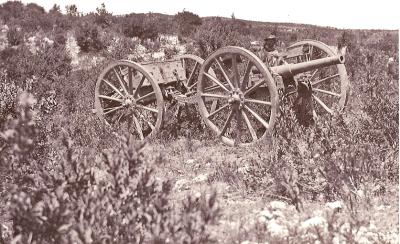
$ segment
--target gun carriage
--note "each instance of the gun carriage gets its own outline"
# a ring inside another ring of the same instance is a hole
[[[349,83],[344,63],[344,54],[338,53],[323,43],[317,41],[305,40],[293,44],[280,54],[280,64],[269,68],[252,52],[244,48],[231,46],[218,49],[205,60],[193,55],[184,55],[168,61],[144,63],[140,64],[125,60],[113,62],[102,71],[97,80],[95,91],[95,110],[99,118],[115,128],[126,130],[141,140],[155,136],[162,127],[166,101],[182,104],[196,104],[205,123],[224,143],[233,146],[243,146],[250,145],[270,135],[275,123],[280,98],[310,99],[313,103],[311,108],[314,119],[323,118],[343,109],[346,104],[349,88]]]

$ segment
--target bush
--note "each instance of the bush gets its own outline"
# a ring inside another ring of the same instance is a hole
[[[1,51],[1,57],[0,62],[3,67],[7,70],[7,74],[6,78],[15,82],[16,85],[26,90],[32,85],[33,85],[34,92],[38,92],[49,89],[49,85],[63,76],[67,76],[71,70],[70,59],[66,52],[64,47],[44,45],[45,46],[40,47],[36,54],[32,54],[26,45],[16,48],[18,49],[10,48]],[[33,79],[33,81],[40,80],[43,82],[32,84],[28,81]]]
[[[195,31],[196,27],[200,26],[202,23],[202,19],[196,14],[192,13],[188,11],[178,12],[174,17],[174,19],[178,24],[178,30],[179,36],[182,36],[187,37],[192,33]]]
[[[224,46],[233,45],[249,48],[250,44],[250,40],[248,36],[242,36],[234,20],[224,20],[220,18],[216,18],[206,22],[201,26],[197,30],[194,34],[194,38],[198,48],[199,55],[204,58],[214,51]]]
[[[135,48],[135,44],[133,40],[124,36],[116,37],[112,37],[111,33],[108,37],[109,37],[109,41],[107,41],[107,52],[105,52],[105,56],[116,60],[127,59],[129,55],[134,53]]]
[[[169,240],[175,243],[204,243],[212,240],[208,227],[216,222],[219,215],[219,209],[216,203],[216,195],[197,197],[188,196],[182,205],[182,209],[174,208],[168,198],[171,188],[170,182],[156,179],[153,168],[143,161],[144,156],[142,152],[143,144],[134,145],[128,140],[124,140],[119,149],[104,153],[101,162],[96,163],[84,161],[74,151],[71,140],[64,139],[65,153],[62,157],[60,163],[53,166],[53,170],[49,171],[46,166],[39,168],[37,182],[29,189],[16,187],[12,192],[10,213],[14,226],[14,241],[25,241],[29,239],[41,243],[69,243],[73,242],[86,243],[100,243],[104,242],[119,243],[165,243]]]
[[[111,24],[111,22],[112,14],[107,11],[104,3],[102,3],[100,7],[96,8],[95,21],[96,24],[103,28],[106,28],[110,26]]]
[[[83,22],[82,24],[78,26],[75,32],[75,34],[78,46],[79,46],[81,51],[86,52],[95,51],[99,51],[103,49],[104,45],[101,39],[99,31],[96,25],[94,25],[91,23],[87,22]]]
[[[13,26],[12,26],[7,33],[7,38],[9,45],[13,46],[17,46],[23,43],[24,35],[20,28]]]
[[[34,120],[34,112],[32,109],[37,100],[31,94],[27,93],[21,93],[18,98],[17,107],[17,118],[9,120],[5,130],[0,133],[0,141],[3,140],[4,144],[0,146],[1,147],[0,154],[0,166],[5,167],[7,173],[15,180],[24,177],[27,172],[25,166],[29,164],[32,150],[35,146],[35,141],[38,130],[37,132],[36,124]]]
[[[153,19],[144,15],[130,15],[129,17],[128,15],[126,22],[122,25],[122,30],[125,36],[132,38],[133,37],[137,37],[143,40],[149,39],[154,40],[158,37],[158,30],[157,25],[158,23]]]
[[[22,15],[23,17],[24,7],[23,3],[22,3],[18,1],[8,1],[0,5],[0,15],[4,22],[8,22],[10,20],[14,18],[20,18]]]

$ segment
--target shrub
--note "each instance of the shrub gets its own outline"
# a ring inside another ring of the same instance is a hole
[[[130,15],[122,27],[122,30],[125,36],[132,38],[133,37],[137,37],[143,40],[149,39],[154,40],[157,38],[158,34],[157,22],[153,19],[144,15]]]
[[[7,37],[8,43],[12,46],[17,46],[23,43],[24,35],[20,28],[13,26],[12,26],[7,33]]]
[[[216,18],[206,22],[201,26],[197,30],[193,35],[196,43],[199,49],[198,51],[200,56],[204,58],[214,51],[224,46],[233,45],[245,47],[249,47],[250,43],[250,39],[248,39],[248,36],[242,36],[239,30],[236,25],[234,20],[224,20],[220,18]]]
[[[15,83],[11,81],[7,81],[5,75],[2,73],[0,73],[0,97],[2,98],[0,101],[0,127],[1,129],[8,116],[14,114],[15,110],[15,103],[17,96],[18,88]]]
[[[95,23],[103,28],[109,27],[111,24],[111,22],[112,14],[107,11],[104,3],[102,3],[101,6],[96,8],[95,21]]]
[[[17,111],[17,118],[9,120],[5,130],[0,133],[0,138],[5,143],[1,146],[0,155],[0,166],[5,166],[6,170],[14,180],[25,176],[27,168],[26,167],[30,162],[31,153],[35,145],[36,134],[38,133],[34,119],[34,112],[32,109],[37,100],[29,93],[21,93],[18,98]]]
[[[0,62],[7,71],[7,75],[6,78],[15,82],[17,86],[21,87],[23,89],[32,89],[40,94],[45,90],[49,90],[49,86],[60,77],[68,75],[71,70],[70,59],[65,51],[64,47],[60,47],[46,45],[40,47],[36,54],[32,54],[26,46],[21,46],[16,49],[10,48],[1,51],[1,57]],[[41,82],[34,82],[41,79]]]
[[[18,1],[8,1],[0,5],[0,15],[4,22],[8,22],[10,19],[15,18],[20,18],[22,15],[23,17],[24,7],[23,3],[22,3]]]
[[[96,25],[94,25],[91,23],[87,22],[83,22],[82,24],[78,26],[75,32],[77,43],[80,48],[82,52],[98,51],[102,50],[104,47],[104,45],[101,39],[99,31]]]
[[[159,243],[164,243],[169,240],[175,243],[204,243],[212,240],[208,226],[215,223],[219,215],[215,194],[201,197],[188,197],[183,203],[182,210],[173,207],[169,202],[168,196],[172,187],[168,181],[156,180],[153,168],[143,161],[144,156],[142,152],[143,144],[134,145],[128,140],[123,141],[119,150],[114,150],[103,154],[102,162],[95,164],[84,161],[74,153],[71,140],[65,139],[63,143],[66,149],[59,165],[53,166],[54,171],[48,171],[45,166],[40,170],[38,182],[28,191],[24,188],[16,188],[13,192],[10,211],[14,226],[15,236],[14,241],[20,240],[25,241],[29,239],[41,243],[69,243],[73,242],[86,243],[100,243],[104,242],[119,243],[140,243],[144,242]]]
[[[135,48],[135,44],[132,39],[128,38],[124,36],[113,38],[110,33],[109,37],[109,41],[107,43],[107,52],[105,52],[105,56],[116,60],[127,59],[129,55],[134,53]]]
[[[170,59],[171,59],[179,53],[179,51],[175,46],[173,47],[168,47],[164,49],[165,57],[167,60]]]
[[[177,22],[178,26],[178,32],[180,36],[188,37],[189,35],[195,31],[196,27],[201,25],[202,24],[202,20],[201,19],[198,15],[188,11],[183,10],[185,11],[179,12],[174,16],[174,20]]]

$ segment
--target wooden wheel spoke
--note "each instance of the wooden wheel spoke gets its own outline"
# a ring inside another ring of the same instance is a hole
[[[218,105],[218,100],[213,100],[211,107],[211,108],[210,112],[213,113],[216,109]]]
[[[252,137],[253,141],[256,141],[258,139],[257,136],[256,132],[251,124],[250,120],[249,119],[244,110],[241,110],[241,113],[249,130]]]
[[[118,72],[114,67],[113,70],[115,74],[116,75],[118,80],[119,80],[120,84],[124,91],[127,96],[129,94],[126,87],[125,86],[124,82],[123,81],[118,73]]]
[[[232,62],[232,66],[233,80],[233,84],[235,88],[239,88],[240,86],[239,81],[240,83],[240,76],[239,74],[237,60],[238,56],[234,54],[231,55]]]
[[[320,70],[318,69],[316,69],[310,77],[309,80],[312,80],[317,72]]]
[[[150,121],[146,121],[150,128],[153,130],[155,129],[155,127]]]
[[[112,83],[107,80],[103,78],[102,81],[103,81],[109,86],[117,93],[122,97],[124,96]]]
[[[322,82],[335,78],[339,76],[339,74],[337,74],[327,77],[324,78],[320,80],[312,82],[311,84],[314,86]]]
[[[228,117],[225,122],[219,135],[221,137],[226,131],[234,115],[234,110],[236,109],[232,109],[229,114]]]
[[[246,64],[245,69],[243,76],[243,78],[241,82],[241,90],[243,91],[246,87],[249,81],[250,77],[251,70],[252,66],[250,60],[248,60]]]
[[[263,105],[271,106],[272,105],[271,102],[265,101],[254,99],[248,99],[246,97],[244,101],[246,102],[255,103]]]
[[[133,79],[132,75],[132,71],[130,67],[128,67],[128,87],[130,94],[133,94],[133,84],[132,77]]]
[[[264,127],[268,129],[269,128],[269,124],[258,114],[246,105],[244,105],[244,108],[252,114]]]
[[[236,109],[236,123],[237,123],[236,127],[236,131],[234,141],[234,146],[239,145],[241,139],[242,119],[241,113],[239,109]]]
[[[197,81],[193,83],[188,89],[188,90],[192,90],[196,85],[197,87]]]
[[[145,79],[147,78],[143,75],[143,76],[138,85],[136,88],[135,93],[134,91],[133,97],[136,97],[138,95],[139,91],[139,90],[143,84]]]
[[[107,115],[108,114],[116,111],[123,108],[123,106],[118,106],[120,107],[115,107],[111,109],[106,112],[102,113],[105,115]],[[104,108],[103,112],[105,110]]]
[[[116,98],[104,95],[100,95],[97,97],[104,99],[115,101],[122,103],[123,103],[123,100],[119,98]]]
[[[186,63],[185,58],[182,58],[181,61],[182,67],[185,72],[186,72]],[[186,73],[185,74],[186,76]]]
[[[340,97],[340,94],[337,94],[337,93],[325,90],[316,88],[313,88],[313,92],[314,91],[326,94],[333,96]]]
[[[156,129],[155,128],[155,126],[146,118],[147,117],[143,115],[143,114],[138,111],[140,113],[139,116],[140,117],[147,123],[152,130]]]
[[[136,104],[136,107],[149,111],[154,113],[158,113],[158,110],[153,108],[142,105]]]
[[[205,75],[212,81],[218,85],[226,91],[229,92],[229,90],[215,77],[211,75],[206,72],[204,72],[204,76]]]
[[[117,123],[120,123],[120,121],[122,118],[123,116],[124,118],[124,113],[120,114],[120,115],[117,120]]]
[[[224,77],[231,88],[233,91],[234,87],[234,86],[229,78],[227,73],[228,73],[226,68],[219,58],[217,58],[215,59]]]
[[[212,110],[211,108],[211,110],[212,112],[207,116],[207,118],[211,118],[212,117],[223,110],[224,109],[228,107],[229,105],[230,104],[226,104],[217,109],[213,111]]]
[[[316,102],[324,108],[329,114],[333,115],[333,110],[328,107],[325,103],[316,96],[313,93],[312,95]]]
[[[154,90],[153,92],[151,92],[138,98],[136,101],[140,101],[144,99],[152,96],[156,94],[155,93]]]
[[[248,89],[248,90],[244,92],[244,96],[251,94],[253,92],[258,88],[265,83],[263,79],[262,81],[259,82]]]
[[[192,77],[194,76],[195,72],[199,66],[199,64],[200,63],[196,62],[194,67],[189,76],[187,80],[187,86],[189,86],[191,82]]]
[[[225,95],[218,94],[206,93],[202,93],[201,96],[204,97],[211,97],[215,98],[228,99],[229,97]]]
[[[204,92],[209,92],[215,90],[221,89],[220,86],[216,85],[215,86],[211,86],[204,88]]]
[[[315,46],[311,45],[308,45],[310,46],[309,55],[309,61],[312,60],[313,48]]]
[[[144,139],[143,132],[142,128],[139,121],[135,115],[133,113],[132,115],[135,125],[136,128],[140,138],[142,140]]]

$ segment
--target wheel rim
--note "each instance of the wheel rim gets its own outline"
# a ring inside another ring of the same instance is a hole
[[[238,47],[225,47],[218,50],[208,57],[201,68],[198,83],[198,102],[200,113],[205,122],[224,143],[231,146],[237,145],[242,146],[249,145],[265,137],[272,131],[276,115],[276,109],[278,104],[277,91],[272,76],[260,59],[255,55],[246,49]]]
[[[205,61],[201,58],[197,56],[189,54],[185,55],[183,55],[178,58],[181,62],[182,66],[185,71],[185,74],[187,79],[182,82],[185,88],[186,88],[184,93],[182,94],[185,94],[189,96],[193,95],[198,92],[197,91],[197,83],[200,70],[201,66],[204,62]]]
[[[137,138],[141,140],[152,137],[160,130],[163,116],[163,99],[160,88],[154,81],[151,75],[140,65],[130,61],[118,61],[111,64],[106,68],[102,72],[98,78],[95,91],[95,105],[96,113],[100,119],[104,121],[118,131],[129,132]]]
[[[347,73],[344,64],[338,64],[336,65],[330,66],[309,71],[295,76],[294,78],[299,81],[303,81],[311,84],[311,93],[313,117],[317,118],[321,116],[333,115],[335,111],[342,111],[346,105],[348,97],[349,87],[349,83]],[[328,46],[321,42],[309,40],[298,42],[288,47],[288,51],[296,49],[300,47],[304,50],[304,55],[284,59],[288,63],[298,63],[336,55],[336,53]],[[286,93],[287,97],[296,97],[298,94],[297,90],[286,89]],[[294,98],[290,98],[292,101]]]

